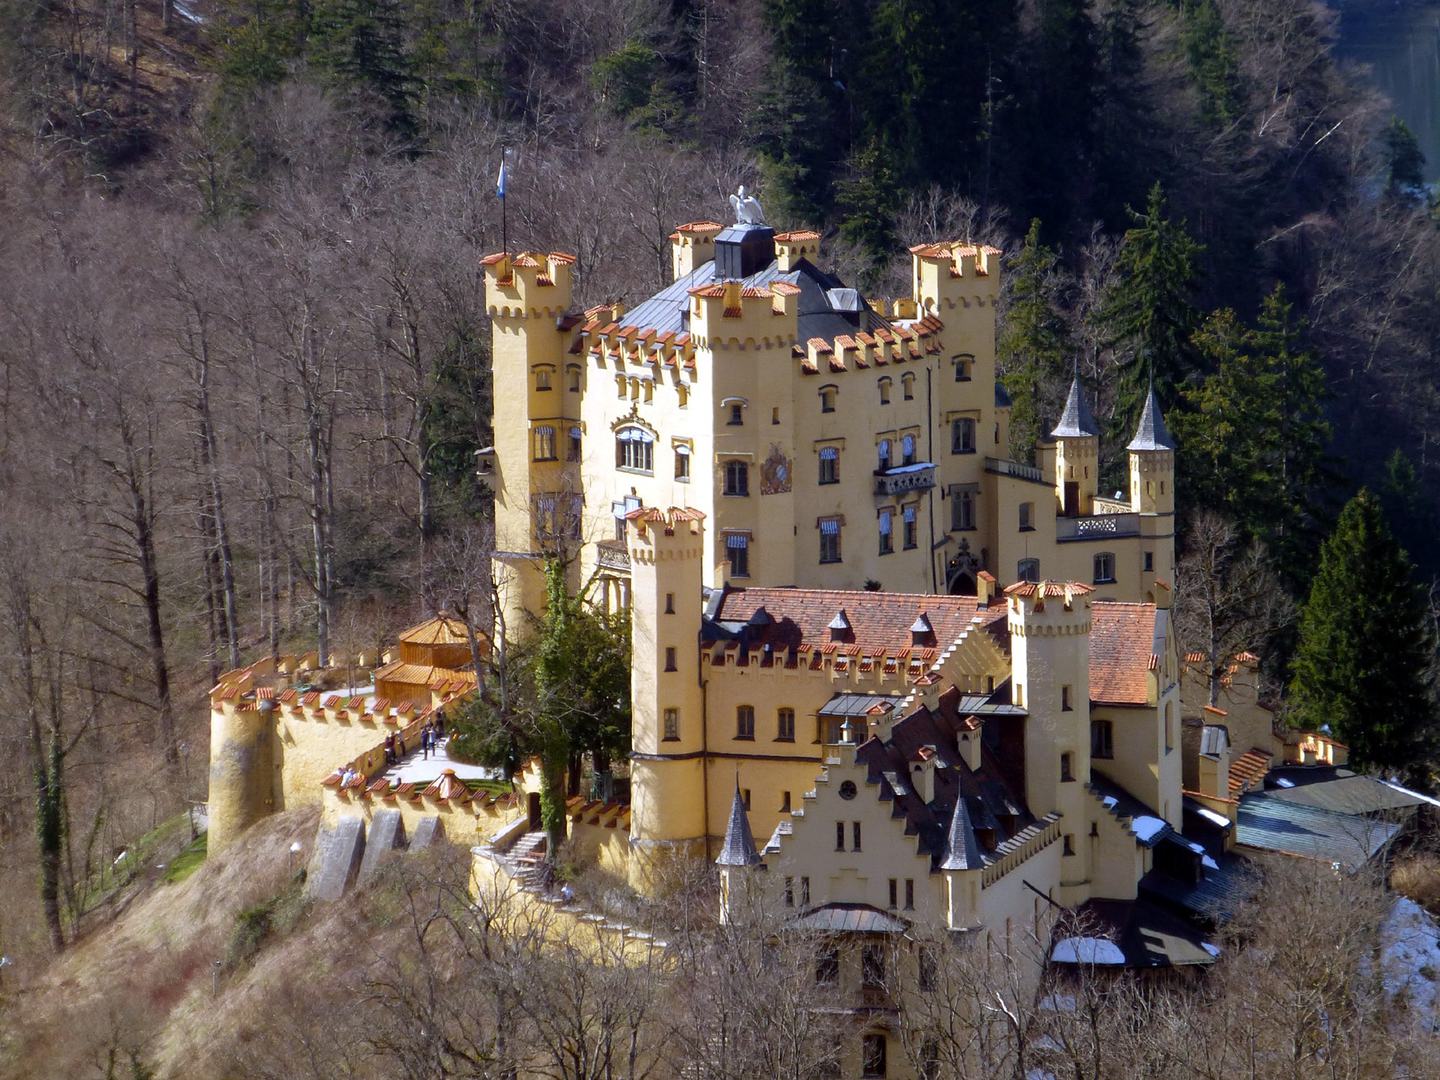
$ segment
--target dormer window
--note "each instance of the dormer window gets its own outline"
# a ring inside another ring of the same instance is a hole
[[[909,629],[912,636],[912,646],[920,647],[925,646],[934,646],[936,639],[934,628],[926,613],[922,611]]]
[[[853,629],[843,607],[827,625],[831,641],[847,641],[853,634]]]

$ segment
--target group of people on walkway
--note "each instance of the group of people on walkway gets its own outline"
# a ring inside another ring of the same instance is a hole
[[[433,719],[426,722],[420,733],[420,747],[424,760],[428,760],[431,752],[438,752],[445,733],[445,719],[443,710],[437,710]],[[386,765],[391,766],[397,765],[407,750],[404,741],[400,735],[392,733],[385,738],[384,749]]]

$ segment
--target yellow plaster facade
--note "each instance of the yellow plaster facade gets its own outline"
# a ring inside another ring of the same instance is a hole
[[[589,583],[603,604],[626,604],[634,583],[622,523],[638,507],[682,507],[702,512],[707,523],[701,583],[857,589],[872,581],[894,592],[976,593],[978,572],[987,571],[1003,585],[1022,578],[1084,581],[1108,599],[1154,599],[1154,580],[1169,581],[1173,568],[1173,450],[1160,422],[1161,439],[1131,444],[1129,493],[1117,500],[1098,497],[1098,441],[1092,434],[1060,435],[1038,450],[1039,466],[1007,460],[1008,403],[996,385],[995,322],[1001,275],[999,251],[950,241],[913,248],[911,296],[870,302],[815,266],[818,236],[698,221],[672,234],[675,283],[628,311],[619,304],[571,312],[571,255],[490,255],[484,262],[497,410],[495,444],[481,459],[496,496],[497,568],[508,627],[521,627],[544,601],[540,559],[557,548],[578,549],[575,584]]]

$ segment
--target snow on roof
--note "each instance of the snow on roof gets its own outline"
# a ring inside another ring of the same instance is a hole
[[[1131,820],[1130,827],[1132,832],[1141,843],[1149,843],[1168,827],[1167,823],[1160,818],[1147,815],[1142,815]]]
[[[1125,961],[1124,954],[1117,944],[1107,939],[1088,937],[1068,937],[1057,942],[1052,950],[1050,958],[1052,962],[1071,964],[1124,965]]]
[[[1224,815],[1196,803],[1189,808],[1195,812],[1214,824],[1223,827],[1229,827],[1231,823],[1229,819]]]

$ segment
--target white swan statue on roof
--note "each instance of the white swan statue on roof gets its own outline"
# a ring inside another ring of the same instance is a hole
[[[761,225],[765,224],[763,210],[758,200],[752,195],[747,195],[745,187],[740,185],[736,194],[728,196],[734,212],[736,224],[750,224]]]

